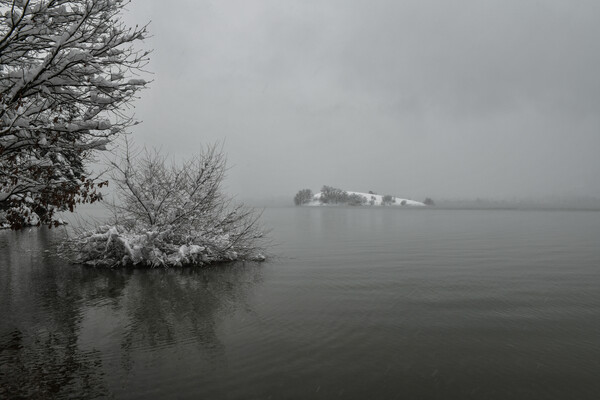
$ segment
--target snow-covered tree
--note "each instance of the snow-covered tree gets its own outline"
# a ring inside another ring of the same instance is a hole
[[[294,204],[298,206],[301,205],[308,203],[313,199],[313,194],[311,190],[312,189],[302,189],[295,195],[294,200]]]
[[[139,75],[148,60],[149,51],[137,49],[133,46],[147,35],[146,26],[127,27],[119,17],[129,0],[0,0],[0,212],[14,229],[27,224],[55,224],[55,211],[73,210],[77,203],[97,201],[101,195],[96,189],[107,183],[91,177],[85,167],[96,150],[104,150],[111,141],[135,122],[127,112],[136,93],[147,84]]]
[[[329,204],[348,203],[348,193],[341,189],[325,185],[321,188],[321,194],[320,199],[321,203]]]
[[[163,266],[204,265],[219,262],[242,260],[263,261],[264,257],[262,248],[263,232],[258,225],[260,214],[241,204],[234,204],[231,199],[222,192],[221,186],[226,170],[225,156],[217,146],[209,146],[193,158],[176,163],[156,151],[132,152],[126,139],[124,155],[111,162],[112,170],[111,178],[115,185],[115,203],[107,203],[114,216],[111,222],[90,231],[78,232],[76,236],[65,244],[65,255],[73,261],[98,266]]]

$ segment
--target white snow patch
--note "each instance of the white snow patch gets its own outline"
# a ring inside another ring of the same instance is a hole
[[[368,200],[365,206],[375,205],[373,206],[382,206],[383,200],[383,195],[352,191],[345,191],[350,195],[359,195],[364,197]],[[418,201],[400,197],[392,196],[392,203],[387,203],[386,206],[427,206],[422,202]],[[310,206],[329,206],[330,204],[321,203],[320,199],[323,193],[319,192],[313,196],[313,200],[310,202],[303,205]],[[371,201],[373,202],[371,205]]]

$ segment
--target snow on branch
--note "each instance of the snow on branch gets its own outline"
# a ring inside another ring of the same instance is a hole
[[[0,0],[0,212],[11,214],[13,227],[17,228],[21,225],[17,211],[26,194],[34,200],[33,208],[41,223],[52,223],[53,211],[72,209],[77,202],[91,202],[101,198],[95,188],[102,183],[90,179],[85,167],[95,152],[104,150],[109,143],[137,122],[123,111],[135,98],[137,92],[148,85],[139,75],[147,64],[150,51],[137,49],[136,45],[148,35],[147,26],[128,27],[120,20],[120,13],[129,1],[125,0],[16,1]]]
[[[115,201],[107,204],[113,215],[112,222],[89,231],[78,231],[76,237],[66,243],[65,254],[75,262],[99,266],[112,267],[134,265],[138,266],[167,267],[186,265],[201,265],[238,260],[264,261],[264,232],[259,223],[260,214],[242,204],[233,204],[232,200],[222,193],[221,186],[226,170],[226,159],[220,148],[215,145],[206,147],[201,153],[187,160],[176,163],[155,150],[134,151],[126,139],[123,155],[110,162],[112,181],[115,185]]]

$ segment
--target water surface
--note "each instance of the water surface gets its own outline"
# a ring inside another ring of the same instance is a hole
[[[303,399],[307,398],[518,399],[596,399],[600,390],[600,278],[600,212],[553,211],[332,208],[274,208],[265,210],[264,222],[271,227],[277,256],[265,264],[241,264],[204,269],[164,270],[100,270],[67,264],[48,252],[61,233],[46,230],[0,231],[0,398],[118,398]]]

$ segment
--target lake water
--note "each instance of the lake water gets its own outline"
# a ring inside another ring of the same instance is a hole
[[[61,398],[320,399],[600,399],[600,212],[552,211],[331,208],[269,208],[262,218],[272,229],[275,256],[267,263],[178,270],[99,270],[63,263],[46,251],[61,235],[55,230],[0,231],[0,398]]]

